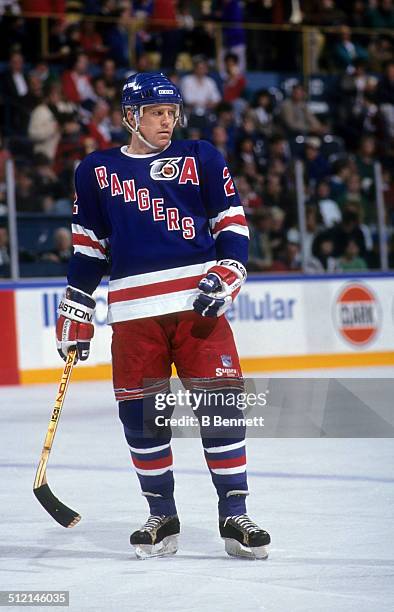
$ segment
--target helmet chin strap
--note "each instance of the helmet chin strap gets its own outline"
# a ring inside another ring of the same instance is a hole
[[[152,150],[158,150],[161,148],[152,144],[147,140],[144,137],[140,131],[140,127],[136,128],[132,127],[128,120],[124,117],[122,120],[123,125],[125,126],[128,131],[135,135],[148,147]]]
[[[130,125],[129,127],[129,121],[123,121],[123,124],[128,128],[131,133],[136,135],[144,144],[145,145],[154,151],[158,151],[162,147],[157,147],[144,138],[140,131],[140,127],[138,125],[138,128],[134,128]]]
[[[155,146],[146,139],[143,135],[140,130],[140,115],[138,109],[133,112],[136,127],[133,127],[125,115],[122,120],[123,124],[129,132],[137,136],[141,142],[142,142],[153,151],[159,151],[162,147]],[[144,107],[141,107],[142,112]],[[175,122],[176,124],[177,118]]]

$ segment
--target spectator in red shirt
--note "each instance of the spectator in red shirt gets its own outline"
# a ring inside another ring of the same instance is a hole
[[[89,63],[87,53],[78,53],[73,64],[71,69],[64,72],[62,76],[62,84],[65,98],[77,104],[81,104],[89,100],[93,101],[97,100],[91,83],[91,79],[88,73]]]
[[[228,53],[225,57],[224,62],[225,66],[224,89],[223,99],[227,102],[233,102],[242,97],[243,94],[246,87],[246,81],[245,77],[241,72],[239,64],[239,59],[237,55],[233,53]]]

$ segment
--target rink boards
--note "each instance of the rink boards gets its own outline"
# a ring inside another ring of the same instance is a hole
[[[228,314],[236,339],[244,372],[284,371],[316,368],[394,365],[394,288],[393,274],[379,274],[344,276],[251,276]],[[57,307],[64,289],[64,283],[57,281],[33,281],[29,283],[0,283],[0,333],[2,348],[0,355],[0,384],[10,384],[57,381],[59,377],[60,361],[55,347],[54,334]],[[95,294],[97,302],[95,333],[91,354],[87,364],[79,364],[75,371],[75,379],[90,380],[111,378],[110,359],[111,328],[106,324],[106,303],[107,287],[102,284]]]

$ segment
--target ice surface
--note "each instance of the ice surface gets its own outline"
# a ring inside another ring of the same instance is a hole
[[[179,551],[175,557],[137,561],[128,542],[130,532],[147,519],[146,502],[139,492],[109,383],[71,383],[48,468],[48,479],[51,489],[64,502],[82,514],[82,520],[74,529],[63,529],[39,506],[32,493],[32,485],[56,389],[55,385],[0,388],[0,437],[1,493],[0,590],[70,590],[70,610],[77,612],[169,611],[174,612],[210,611],[221,612],[251,611],[288,612],[382,612],[394,610],[394,585],[393,518],[394,498],[393,439],[250,439],[248,446],[250,496],[248,500],[249,514],[272,534],[272,544],[268,561],[236,560],[226,556],[217,530],[216,499],[198,439],[177,439],[173,441],[176,481],[176,495],[182,528]]]

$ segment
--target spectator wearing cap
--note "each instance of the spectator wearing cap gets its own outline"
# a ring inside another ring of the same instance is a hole
[[[323,125],[309,109],[307,105],[304,87],[300,84],[295,84],[292,89],[291,96],[283,101],[280,111],[280,117],[283,124],[290,136],[314,134],[323,134],[327,132],[327,127]]]
[[[308,137],[305,142],[305,168],[308,179],[314,185],[329,175],[330,171],[330,166],[326,158],[321,153],[321,140],[317,137]]]

